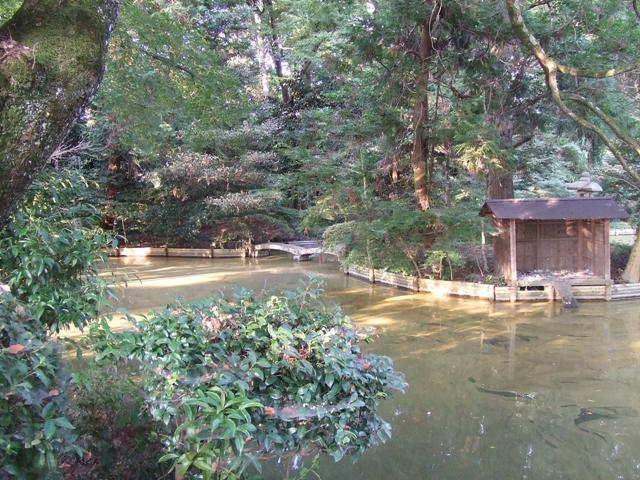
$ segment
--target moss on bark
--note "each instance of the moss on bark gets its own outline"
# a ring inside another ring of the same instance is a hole
[[[25,0],[24,4],[0,31],[0,227],[6,222],[11,212],[37,172],[42,168],[93,95],[102,77],[107,43],[115,22],[119,0]]]

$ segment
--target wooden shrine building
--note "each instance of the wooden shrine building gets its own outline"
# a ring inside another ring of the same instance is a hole
[[[534,271],[542,275],[597,279],[605,281],[610,280],[609,220],[628,218],[628,213],[612,199],[604,197],[572,197],[566,198],[513,199],[487,200],[480,212],[480,216],[491,217],[497,230],[494,240],[494,270],[496,275],[504,277],[511,286],[518,286],[518,272],[523,276]]]

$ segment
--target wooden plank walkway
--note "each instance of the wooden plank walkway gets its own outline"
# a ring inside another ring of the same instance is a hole
[[[554,280],[552,284],[558,295],[561,299],[565,308],[577,308],[578,304],[576,299],[573,294],[572,287],[570,283],[566,281]]]
[[[286,252],[292,255],[295,261],[300,261],[309,260],[313,255],[317,255],[323,253],[321,244],[317,241],[294,241],[296,242],[285,243],[273,242],[255,245],[253,246],[253,250],[257,252],[274,250]]]

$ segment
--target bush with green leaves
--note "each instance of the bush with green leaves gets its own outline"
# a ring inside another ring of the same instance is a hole
[[[20,207],[13,216],[11,222],[0,234],[0,278],[10,286],[13,294],[19,299],[29,304],[37,318],[54,333],[71,325],[82,327],[97,316],[99,304],[106,294],[106,282],[98,276],[98,268],[107,259],[100,249],[108,243],[108,237],[98,226],[99,218],[86,181],[77,170],[46,170],[31,186]]]
[[[157,463],[163,448],[160,436],[162,425],[154,421],[143,408],[145,399],[143,386],[131,376],[127,364],[98,365],[91,359],[82,359],[71,372],[73,383],[69,394],[71,405],[70,417],[78,437],[76,443],[88,452],[83,459],[70,455],[65,455],[62,459],[65,476],[72,479],[95,480],[145,480],[162,478],[168,471],[170,465]]]
[[[615,241],[611,243],[611,272],[612,278],[618,279],[623,271],[628,262],[632,249],[632,245],[619,243]]]
[[[440,279],[454,280],[454,267],[460,267],[464,265],[464,258],[458,245],[441,242],[431,249],[425,259],[425,270],[429,271]]]
[[[0,290],[0,478],[7,474],[20,478],[42,478],[46,475],[56,475],[58,455],[71,450],[77,451],[73,444],[72,426],[67,417],[67,399],[65,394],[68,383],[68,377],[61,365],[61,358],[56,344],[47,339],[45,330],[39,321],[8,292]]]
[[[331,225],[324,231],[323,240],[326,248],[345,252],[344,263],[348,265],[358,265],[373,268],[383,268],[393,272],[411,275],[420,275],[420,265],[426,253],[425,239],[433,236],[440,229],[439,220],[434,212],[416,211],[409,202],[373,200],[361,208],[355,207],[349,216],[352,220]]]
[[[114,355],[135,360],[145,384],[149,411],[154,418],[170,426],[174,434],[166,439],[166,453],[162,459],[174,462],[177,479],[198,474],[205,479],[243,479],[253,469],[260,469],[260,460],[271,455],[302,455],[320,452],[332,455],[337,461],[346,456],[356,457],[369,448],[390,438],[390,425],[378,415],[378,404],[394,390],[403,390],[406,385],[402,375],[394,370],[390,358],[362,352],[360,344],[370,338],[368,334],[357,329],[338,307],[325,305],[320,299],[321,291],[316,281],[297,291],[261,297],[247,291],[239,291],[233,299],[217,298],[201,303],[173,305],[141,321],[133,320],[135,331],[111,334],[105,322],[93,332],[98,361],[114,362]]]

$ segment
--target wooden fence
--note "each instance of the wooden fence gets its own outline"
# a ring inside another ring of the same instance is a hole
[[[429,293],[440,296],[458,296],[478,298],[499,302],[522,301],[561,301],[560,296],[552,285],[546,285],[541,288],[500,286],[472,282],[439,280],[420,278],[352,265],[344,272],[348,275],[365,280],[371,283],[379,283],[413,291]],[[624,299],[640,298],[640,283],[632,284],[575,285],[571,287],[574,298],[578,300],[593,300],[606,301]]]
[[[115,257],[171,257],[194,258],[242,258],[246,256],[246,251],[243,249],[203,249],[181,248],[147,247],[124,247],[126,248],[107,249],[108,256]],[[261,256],[269,252],[260,252]]]

